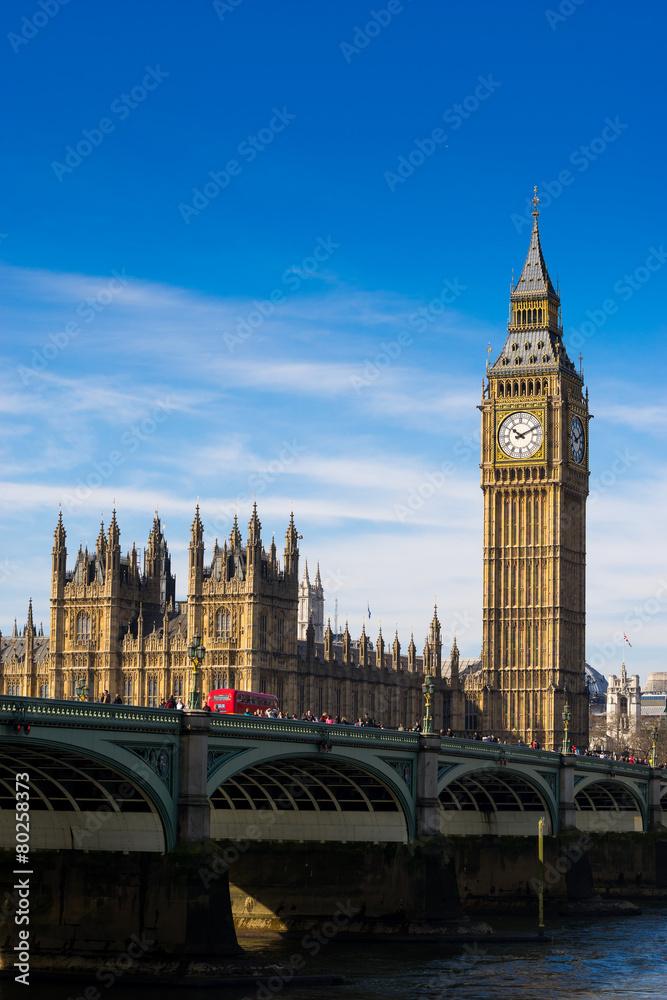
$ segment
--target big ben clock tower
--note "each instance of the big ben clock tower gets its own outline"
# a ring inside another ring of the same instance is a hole
[[[550,279],[540,245],[536,194],[530,248],[519,280],[511,288],[507,341],[496,361],[488,364],[481,406],[482,418],[481,484],[484,495],[483,684],[481,707],[486,731],[505,738],[536,740],[547,750],[561,745],[563,738],[563,709],[569,703],[572,719],[569,732],[573,746],[588,746],[588,697],[585,682],[585,507],[589,479],[588,394],[583,395],[583,378],[569,358],[563,343],[559,296]]]

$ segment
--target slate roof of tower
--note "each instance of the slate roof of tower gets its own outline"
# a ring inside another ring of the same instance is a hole
[[[569,358],[562,337],[562,331],[550,329],[545,315],[543,326],[519,330],[510,328],[504,346],[493,364],[488,366],[487,372],[501,372],[504,376],[538,374],[557,368],[580,377],[573,362]],[[510,299],[516,302],[535,295],[546,295],[559,303],[559,297],[550,279],[540,243],[537,211],[535,214],[529,249],[520,278],[512,289]]]
[[[557,297],[546,266],[540,242],[537,218],[537,213],[534,213],[534,220],[529,249],[521,275],[512,291],[512,298],[519,295],[546,294]]]

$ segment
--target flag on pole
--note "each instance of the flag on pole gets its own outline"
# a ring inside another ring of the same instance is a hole
[[[624,641],[631,647],[632,647],[632,645],[629,640],[626,634],[624,632],[623,637]]]
[[[368,616],[369,621],[371,617],[371,613],[370,608],[368,603],[367,607],[368,615]]]

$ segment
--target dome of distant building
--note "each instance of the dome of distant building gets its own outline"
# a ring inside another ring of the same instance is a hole
[[[604,676],[586,663],[585,668],[586,685],[589,691],[589,698],[591,707],[598,706],[603,708],[606,704],[606,700],[608,683]]]

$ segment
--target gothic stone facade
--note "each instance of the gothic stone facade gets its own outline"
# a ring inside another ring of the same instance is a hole
[[[319,642],[312,614],[303,641],[297,638],[299,606],[298,537],[292,516],[288,525],[281,568],[274,540],[267,553],[261,541],[261,526],[255,506],[244,545],[236,518],[229,538],[221,548],[216,542],[209,565],[204,562],[203,526],[198,507],[190,530],[188,599],[177,603],[168,547],[156,513],[140,572],[136,546],[122,556],[115,511],[107,532],[102,524],[93,553],[79,548],[73,570],[67,571],[66,531],[60,514],[54,535],[52,561],[51,635],[36,634],[30,607],[24,632],[0,641],[0,683],[3,693],[73,699],[85,686],[89,699],[98,700],[105,689],[128,704],[158,705],[173,693],[187,698],[192,685],[186,645],[198,630],[207,650],[201,674],[200,690],[228,687],[275,693],[285,711],[301,713],[309,709],[354,719],[366,713],[387,725],[410,725],[423,718],[422,684],[429,671],[437,684],[433,707],[434,729],[450,726],[462,733],[465,710],[464,686],[459,677],[459,655],[455,644],[450,662],[442,664],[440,623],[435,612],[421,657],[412,639],[404,656],[397,634],[389,651],[381,632],[374,647],[363,628],[359,641],[352,641],[347,625],[341,641],[336,643],[329,623]]]

